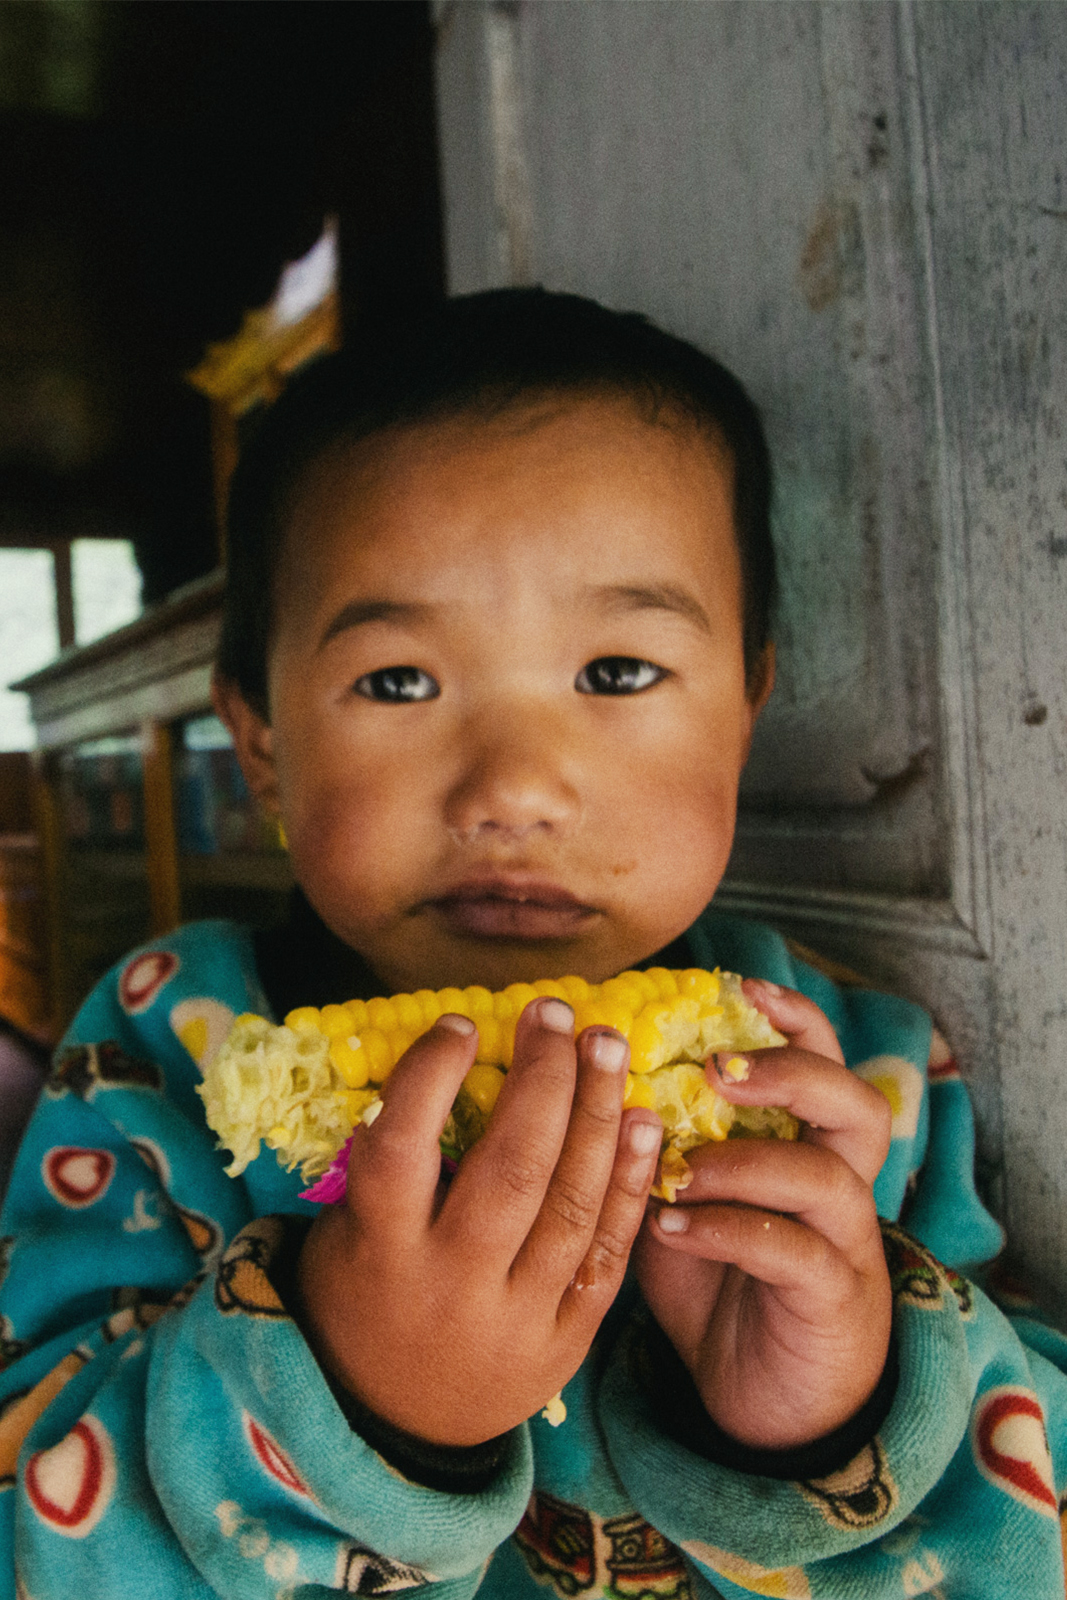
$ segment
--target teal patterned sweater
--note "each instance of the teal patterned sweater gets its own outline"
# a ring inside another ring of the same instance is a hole
[[[425,1591],[428,1600],[541,1596],[666,1600],[752,1595],[867,1600],[918,1595],[1052,1600],[1065,1594],[1060,1516],[1067,1480],[1067,1341],[1037,1321],[1006,1316],[960,1272],[996,1255],[1002,1237],[972,1188],[973,1128],[964,1084],[931,1043],[930,1018],[903,1000],[836,984],[797,958],[770,929],[707,912],[687,935],[694,959],[803,989],[829,1014],[851,1067],[883,1088],[894,1108],[892,1148],[875,1187],[894,1291],[899,1380],[879,1430],[827,1476],[797,1480],[736,1469],[689,1448],[665,1427],[647,1376],[650,1326],[636,1291],[625,1290],[566,1395],[567,1420],[555,1430],[538,1416],[508,1437],[490,1480],[468,1490],[431,1488],[404,1475],[354,1429],[287,1310],[279,1265],[313,1208],[297,1197],[302,1182],[264,1151],[239,1180],[229,1179],[195,1093],[201,1066],[242,1010],[268,1012],[249,932],[227,921],[192,924],[134,954],[99,984],[70,1028],[22,1145],[1,1217],[0,1593],[7,1600],[165,1600]]]

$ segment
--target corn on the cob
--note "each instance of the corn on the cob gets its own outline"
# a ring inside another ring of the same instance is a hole
[[[441,1141],[444,1153],[457,1159],[483,1132],[512,1059],[516,1023],[525,1005],[543,994],[563,998],[574,1008],[576,1033],[593,1024],[615,1027],[630,1041],[630,1064],[624,1104],[650,1107],[664,1119],[664,1149],[657,1192],[670,1199],[689,1180],[684,1151],[731,1135],[796,1137],[797,1121],[782,1109],[732,1106],[707,1082],[701,1064],[714,1051],[748,1051],[786,1042],[743,996],[738,976],[719,971],[653,969],[623,973],[596,986],[579,977],[514,984],[495,995],[482,987],[454,988],[293,1010],[280,1027],[249,1013],[237,1019],[225,1044],[206,1070],[201,1088],[209,1125],[235,1156],[227,1171],[236,1176],[258,1155],[261,1139],[290,1170],[300,1164],[306,1182],[326,1171],[355,1124],[376,1114],[380,1087],[408,1046],[446,1011],[465,1015],[476,1023],[479,1037],[476,1059],[456,1100]]]

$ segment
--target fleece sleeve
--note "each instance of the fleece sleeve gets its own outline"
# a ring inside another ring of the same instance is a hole
[[[612,1353],[601,1385],[598,1410],[612,1461],[640,1515],[688,1558],[698,1576],[724,1598],[753,1594],[873,1600],[930,1592],[1010,1600],[1022,1592],[1053,1600],[1065,1594],[1059,1517],[1067,1485],[1067,1377],[1019,1336],[979,1289],[939,1264],[927,1250],[891,1223],[883,1229],[894,1294],[894,1326],[901,1368],[896,1396],[884,1424],[849,1464],[823,1478],[787,1482],[734,1472],[690,1452],[664,1434],[651,1401],[640,1315],[631,1322]]]
[[[284,1194],[276,1161],[249,1181],[228,1179],[211,1137],[196,1116],[196,1057],[209,1045],[208,1030],[256,1000],[249,950],[223,927],[199,926],[139,953],[94,992],[65,1042],[19,1153],[5,1207],[0,1315],[5,1365],[0,1381],[0,1595],[37,1597],[256,1597],[430,1589],[445,1600],[475,1593],[492,1553],[518,1523],[529,1496],[532,1470],[528,1430],[515,1431],[492,1481],[478,1492],[451,1494],[407,1481],[352,1430],[277,1290],[275,1268],[306,1225],[294,1196],[292,1210],[262,1215],[262,1194]]]

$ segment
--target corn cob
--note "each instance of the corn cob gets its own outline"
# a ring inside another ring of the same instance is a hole
[[[525,1006],[540,995],[565,999],[574,1008],[576,1033],[593,1024],[612,1026],[627,1037],[631,1053],[624,1105],[650,1107],[663,1118],[665,1133],[657,1192],[670,1200],[690,1179],[683,1152],[703,1143],[733,1136],[797,1137],[797,1121],[781,1108],[733,1107],[706,1081],[702,1064],[713,1051],[747,1051],[786,1042],[743,996],[738,976],[719,971],[654,969],[625,972],[597,986],[577,977],[514,984],[496,994],[475,985],[292,1010],[281,1027],[251,1013],[238,1017],[226,1042],[206,1069],[201,1093],[209,1125],[235,1157],[226,1170],[235,1177],[257,1156],[262,1140],[290,1170],[299,1165],[306,1182],[328,1169],[355,1124],[378,1114],[379,1090],[403,1052],[445,1012],[464,1014],[476,1023],[479,1035],[476,1059],[456,1099],[441,1140],[443,1153],[457,1160],[483,1132],[512,1060],[516,1024]]]

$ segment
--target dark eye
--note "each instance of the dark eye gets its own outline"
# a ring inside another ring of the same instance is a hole
[[[374,701],[390,703],[402,703],[431,700],[440,694],[439,685],[430,675],[421,669],[410,666],[399,666],[379,670],[364,675],[356,680],[354,687],[356,693]]]
[[[610,656],[597,659],[587,664],[579,673],[575,681],[575,687],[579,692],[600,695],[628,695],[638,693],[653,686],[666,676],[666,670],[646,660],[621,656]]]

